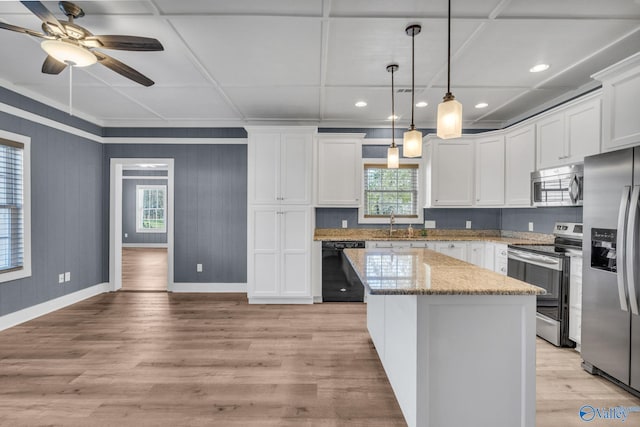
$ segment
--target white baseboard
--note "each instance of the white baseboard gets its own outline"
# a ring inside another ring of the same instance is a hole
[[[172,292],[199,293],[247,293],[247,283],[184,283],[173,283]]]
[[[101,283],[96,285],[35,305],[0,317],[0,331],[1,331],[44,315],[63,308],[102,293],[109,292],[109,283]]]
[[[323,301],[323,300],[322,296],[314,296],[313,299],[313,303],[322,303]]]
[[[313,297],[291,298],[267,298],[253,297],[248,300],[249,304],[313,304],[314,300]]]
[[[133,248],[168,248],[168,244],[166,243],[122,243],[122,247]]]

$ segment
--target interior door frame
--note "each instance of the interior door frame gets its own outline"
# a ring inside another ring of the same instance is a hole
[[[174,158],[111,158],[110,163],[110,224],[109,241],[109,291],[116,291],[122,288],[122,221],[123,189],[123,172],[127,167],[142,163],[160,163],[167,164],[167,253],[168,262],[167,281],[167,291],[172,292],[174,285]]]

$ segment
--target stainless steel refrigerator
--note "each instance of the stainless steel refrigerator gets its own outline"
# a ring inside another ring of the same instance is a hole
[[[640,285],[639,239],[640,147],[637,147],[584,158],[584,202],[583,213],[584,233],[583,248],[584,252],[582,308],[582,355],[584,368],[593,373],[603,374],[636,391],[640,390],[640,318],[638,310],[638,297]]]

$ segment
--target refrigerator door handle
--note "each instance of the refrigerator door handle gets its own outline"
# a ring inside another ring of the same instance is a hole
[[[637,297],[636,292],[636,278],[635,274],[636,260],[637,223],[638,215],[638,204],[640,200],[640,186],[634,186],[631,198],[630,209],[628,218],[626,242],[626,254],[627,284],[630,306],[632,314],[637,315],[639,314]]]
[[[623,189],[620,202],[616,243],[617,251],[616,259],[617,271],[617,281],[619,296],[620,307],[622,311],[628,311],[628,307],[625,289],[626,275],[625,254],[626,250],[626,232],[628,204],[631,190],[631,186],[625,186]]]

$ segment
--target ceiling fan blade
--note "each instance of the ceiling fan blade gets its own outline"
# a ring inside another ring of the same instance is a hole
[[[96,51],[92,51],[100,63],[113,71],[142,85],[147,87],[152,86],[154,82],[134,69],[119,61],[105,54]]]
[[[66,34],[66,30],[58,20],[41,2],[37,1],[20,1],[26,7],[46,24],[47,24],[51,27],[57,27],[61,34]]]
[[[153,38],[121,35],[102,35],[87,37],[81,42],[95,43],[95,41],[99,42],[100,47],[108,49],[135,51],[163,51],[164,49],[161,43],[157,40]]]
[[[53,58],[52,56],[48,55],[43,64],[42,69],[42,73],[58,75],[61,72],[66,68],[67,64],[61,62]]]
[[[42,38],[43,38],[47,37],[43,34],[29,29],[0,22],[0,29],[6,29],[8,30],[26,34],[37,37]]]

